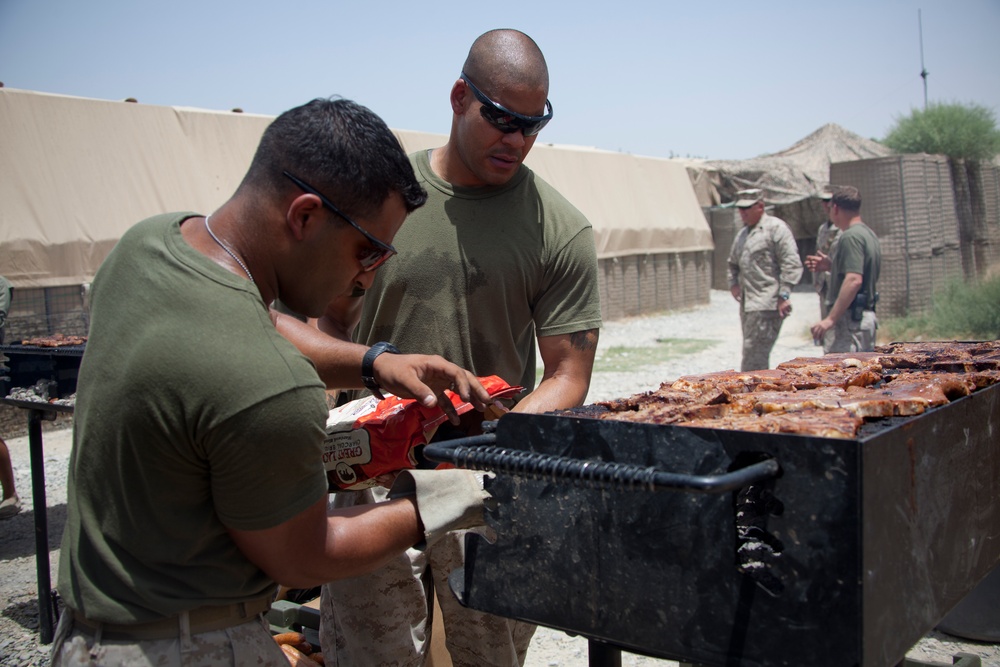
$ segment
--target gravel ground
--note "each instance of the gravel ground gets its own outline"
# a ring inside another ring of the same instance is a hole
[[[710,305],[690,311],[609,323],[602,329],[596,369],[587,402],[617,398],[657,388],[661,383],[688,374],[738,368],[742,351],[737,307],[727,292],[712,291]],[[0,667],[40,667],[48,665],[48,647],[38,643],[37,590],[29,457],[27,437],[7,438],[24,510],[18,515],[0,523]],[[65,520],[66,500],[66,471],[72,431],[67,429],[45,432],[44,443],[51,568],[53,581],[58,567],[58,548]],[[784,360],[817,353],[808,332],[809,324],[818,319],[818,303],[814,294],[804,292],[792,294],[793,313],[783,328],[771,357],[772,365]],[[587,640],[540,627],[533,641],[525,667],[576,667],[588,663]],[[909,652],[908,659],[944,665],[952,665],[952,656],[961,651],[982,657],[983,665],[1000,666],[1000,645],[967,642],[933,631]],[[660,339],[696,339],[711,342],[701,351],[675,356],[663,351]],[[642,362],[614,371],[603,371],[612,352],[621,363],[621,348],[635,348]],[[672,667],[678,663],[623,653],[623,667]],[[651,348],[658,351],[653,355],[641,354]]]

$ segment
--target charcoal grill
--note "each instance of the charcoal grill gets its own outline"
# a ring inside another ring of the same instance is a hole
[[[58,413],[73,413],[74,407],[64,400],[60,405],[43,399],[64,399],[75,393],[79,369],[86,345],[52,347],[16,344],[0,345],[0,353],[7,355],[7,361],[0,365],[0,402],[25,410],[27,416],[34,516],[40,642],[46,645],[53,640],[56,617],[55,594],[51,587],[42,426],[41,421],[53,421]],[[11,388],[41,388],[43,395],[38,401],[21,400],[8,397]]]
[[[494,545],[470,534],[465,567],[450,574],[451,587],[462,603],[478,610],[532,622],[589,638],[592,647],[605,645],[655,657],[725,667],[793,665],[887,667],[901,663],[907,651],[1000,562],[1000,388],[996,385],[915,417],[884,419],[867,423],[854,440],[619,422],[594,418],[594,407],[548,415],[506,414],[495,425],[495,433],[429,445],[424,452],[429,459],[498,472],[488,487],[499,505],[486,519],[499,535]]]
[[[9,357],[5,366],[0,367],[0,389],[5,397],[12,387],[30,387],[42,380],[47,384],[50,398],[63,398],[75,393],[80,364],[86,345],[75,345],[55,347],[16,344],[0,345],[0,353]]]

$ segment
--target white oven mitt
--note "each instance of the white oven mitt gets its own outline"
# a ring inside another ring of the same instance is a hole
[[[460,529],[485,527],[484,508],[492,497],[484,489],[484,476],[494,474],[458,469],[430,470],[419,469],[408,469],[399,473],[388,494],[389,499],[414,495],[418,511],[424,527],[425,545],[418,545],[418,548],[425,548],[431,545],[447,532]]]

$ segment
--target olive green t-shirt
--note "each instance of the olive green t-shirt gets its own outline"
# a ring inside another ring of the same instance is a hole
[[[855,273],[863,276],[863,281],[858,293],[866,295],[868,308],[873,308],[877,282],[880,271],[881,255],[879,239],[873,230],[864,223],[858,223],[841,232],[831,260],[830,286],[826,296],[827,303],[832,306],[836,301],[847,273]]]
[[[601,323],[596,254],[592,227],[583,214],[523,164],[512,180],[501,186],[466,188],[454,186],[433,173],[426,150],[410,156],[418,179],[430,195],[426,204],[408,216],[393,242],[399,254],[380,268],[372,288],[368,291],[355,339],[368,345],[385,339],[407,353],[438,354],[480,376],[497,374],[509,383],[532,389],[535,381],[535,338],[600,328]]]
[[[156,619],[201,606],[241,602],[272,593],[276,584],[243,556],[226,529],[256,530],[277,526],[317,502],[328,490],[321,455],[327,411],[324,388],[312,364],[276,331],[254,284],[221,267],[191,248],[181,236],[180,223],[192,214],[170,214],[143,221],[126,232],[97,273],[92,287],[91,330],[79,373],[67,503],[68,513],[59,564],[58,590],[69,606],[95,621],[130,623]]]

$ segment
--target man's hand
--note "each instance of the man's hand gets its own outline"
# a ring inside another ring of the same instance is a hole
[[[811,331],[814,341],[822,341],[827,331],[834,327],[834,321],[828,317],[818,322],[811,327]]]
[[[739,284],[734,284],[736,285],[731,286],[730,291],[733,297],[736,301],[740,301],[741,297],[741,288]]]
[[[779,296],[777,301],[779,316],[784,319],[790,315],[792,311],[792,305],[790,300],[783,299]]]
[[[823,271],[829,271],[831,268],[831,261],[829,256],[818,250],[816,255],[811,255],[807,256],[804,262],[805,266],[812,272]]]
[[[482,413],[491,401],[489,394],[473,374],[439,356],[433,355],[399,354],[381,354],[375,360],[373,367],[376,380],[383,389],[399,397],[416,399],[427,407],[439,407],[446,413],[453,424],[458,425],[460,420],[453,404],[444,392],[449,389]]]

